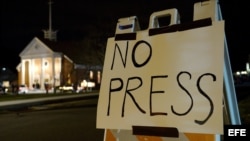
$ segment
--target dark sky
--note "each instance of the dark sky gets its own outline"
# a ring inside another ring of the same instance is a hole
[[[114,35],[116,23],[119,18],[133,16],[137,16],[142,29],[146,29],[148,26],[149,17],[153,12],[173,8],[177,8],[181,17],[181,23],[192,21],[193,15],[193,4],[201,0],[108,0],[104,1],[88,0],[53,0],[52,13],[53,25],[53,29],[58,30],[58,40],[73,39],[83,39],[94,27],[98,27],[98,30],[105,33],[106,38]],[[43,35],[42,29],[48,29],[48,0],[1,0],[1,51],[0,66],[6,66],[14,70],[20,61],[19,54],[35,36],[39,36]],[[240,1],[232,0],[219,0],[220,5],[225,23],[225,29],[232,70],[234,71],[241,70],[245,70],[245,65],[250,53],[250,49],[248,41],[249,35],[249,24],[247,24],[249,10],[250,8],[247,4]]]

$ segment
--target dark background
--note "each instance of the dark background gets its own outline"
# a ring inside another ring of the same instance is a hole
[[[58,41],[82,40],[94,32],[102,32],[104,41],[109,37],[114,36],[116,25],[119,18],[134,16],[137,16],[142,30],[148,28],[149,18],[153,12],[172,8],[177,8],[181,17],[181,23],[192,21],[193,15],[193,4],[202,0],[118,0],[108,0],[104,1],[88,0],[53,0],[52,10],[53,28],[54,30],[58,30]],[[1,43],[0,47],[1,51],[0,58],[0,66],[8,67],[14,70],[20,61],[19,54],[35,36],[43,37],[42,29],[48,29],[49,25],[48,19],[48,13],[49,9],[48,4],[48,0],[1,0]],[[247,60],[250,53],[250,48],[248,43],[249,33],[249,24],[247,24],[249,15],[247,11],[250,7],[245,1],[227,0],[219,0],[219,4],[221,9],[223,18],[225,21],[225,30],[227,41],[232,70],[234,72],[240,70],[245,70]]]

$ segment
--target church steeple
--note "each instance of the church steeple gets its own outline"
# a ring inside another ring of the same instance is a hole
[[[47,39],[48,39],[52,41],[56,41],[57,39],[57,31],[53,31],[52,26],[52,3],[54,3],[50,0],[49,1],[48,3],[49,7],[49,29],[45,30],[43,30],[44,34],[44,38]]]

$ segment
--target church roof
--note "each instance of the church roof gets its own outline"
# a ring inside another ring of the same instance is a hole
[[[98,57],[99,53],[98,55],[99,51],[96,48],[88,46],[84,46],[86,45],[82,42],[84,41],[51,41],[43,38],[39,38],[39,40],[40,40],[45,44],[52,50],[55,52],[62,53],[71,59],[75,64],[94,65],[102,65],[102,63]]]

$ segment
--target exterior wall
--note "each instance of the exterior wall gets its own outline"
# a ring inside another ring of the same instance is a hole
[[[27,86],[30,87],[29,83],[30,85],[30,68],[29,70],[30,65],[28,64],[31,62],[25,61],[24,66],[25,70],[24,71],[24,76],[25,80],[24,78],[24,84],[25,84],[29,85]]]
[[[101,78],[101,74],[102,70],[101,69],[91,68],[92,67],[77,68],[75,69],[74,63],[69,59],[65,57],[61,58],[62,57],[40,57],[42,58],[21,59],[21,64],[18,70],[18,85],[25,84],[30,88],[40,89],[44,89],[45,87],[45,83],[50,85],[50,87],[55,87],[68,84],[73,85],[79,85],[84,80],[95,82],[97,90],[100,86]]]
[[[31,69],[31,77],[32,87],[40,89],[38,88],[40,88],[42,84],[41,84],[43,74],[42,76],[42,67],[43,63],[42,62],[42,58],[34,58],[33,60],[32,58]]]
[[[54,59],[54,71],[55,69],[54,74],[55,72],[54,77],[54,86],[60,86],[61,84],[61,79],[62,65],[62,58],[60,57],[58,57]]]
[[[74,75],[75,79],[74,84],[79,86],[83,80],[89,80],[89,73],[88,69],[84,68],[76,68],[74,71]]]
[[[90,69],[90,70],[86,68],[77,68],[75,69],[74,70],[74,74],[73,76],[77,79],[73,79],[75,80],[73,83],[79,86],[83,80],[85,80],[89,81],[94,82],[96,87],[95,88],[95,89],[99,89],[100,87],[101,80],[101,76],[102,70],[96,69]],[[92,72],[92,77],[91,75]]]
[[[18,70],[18,83],[19,85],[24,84],[26,84],[29,88],[44,89],[44,85],[48,83],[51,87],[55,86],[59,86],[61,84],[60,80],[62,70],[61,63],[62,65],[61,59],[62,61],[61,57],[49,57],[50,56],[47,57],[24,59],[21,60],[21,65],[19,69]]]
[[[18,76],[18,85],[25,84],[30,88],[35,88],[44,89],[46,84],[48,84],[52,87],[56,87],[67,84],[76,84],[80,83],[84,80],[95,82],[97,84],[99,84],[97,78],[97,69],[95,68],[93,69],[91,65],[84,68],[78,69],[74,69],[77,68],[72,60],[60,52],[55,52],[52,50],[41,41],[35,37],[20,54],[21,60],[20,64],[17,66]],[[94,71],[92,77],[90,77],[90,71]],[[83,64],[79,66],[84,66]]]
[[[73,74],[74,65],[73,62],[70,61],[64,57],[62,60],[62,74],[61,81],[61,85],[72,84],[72,82],[76,81],[71,79],[74,79]]]
[[[45,89],[44,84],[46,83],[50,85],[52,87],[56,86],[55,87],[68,84],[77,86],[78,85],[85,80],[93,82],[95,82],[96,86],[97,87],[94,88],[99,89],[101,80],[101,75],[102,71],[101,69],[89,68],[73,68],[75,67],[73,62],[66,58],[54,57],[54,59],[51,57],[45,57],[43,58],[23,59],[21,64],[18,70],[18,85],[25,84],[29,87],[32,88]]]
[[[98,86],[100,83],[97,78],[100,67],[95,67],[89,66],[81,68],[76,67],[74,63],[71,59],[64,55],[60,52],[54,52],[45,46],[42,45],[39,40],[35,39],[24,49],[24,51],[20,54],[21,60],[20,64],[17,66],[18,76],[18,85],[25,84],[30,88],[39,89],[45,89],[45,84],[47,84],[51,87],[56,87],[61,86],[67,84],[75,85],[80,84],[84,80],[95,82],[96,85]],[[90,71],[94,72],[90,77]],[[79,66],[84,66],[83,64]]]

